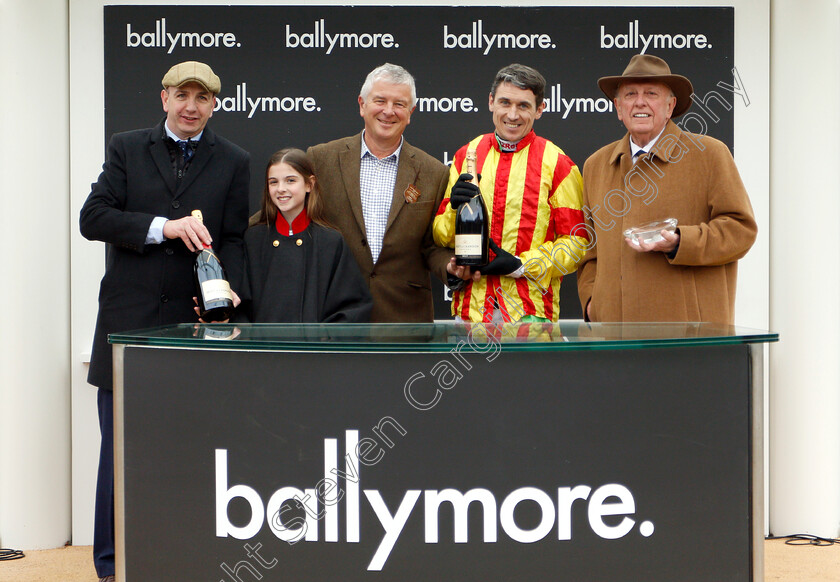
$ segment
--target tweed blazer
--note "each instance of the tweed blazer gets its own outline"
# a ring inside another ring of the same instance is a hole
[[[193,276],[194,256],[180,239],[166,240],[161,244],[146,244],[145,239],[152,221],[157,216],[175,219],[187,216],[195,209],[199,209],[226,270],[231,286],[235,292],[241,283],[244,266],[243,234],[248,222],[249,154],[242,149],[205,128],[189,167],[179,184],[173,171],[162,122],[155,127],[116,134],[110,139],[104,168],[80,212],[80,230],[86,239],[106,242],[106,270],[100,285],[99,308],[88,380],[93,385],[108,390],[112,389],[112,359],[107,337],[110,333],[154,326],[197,321],[192,298],[196,294]]]
[[[650,155],[633,165],[630,152],[629,135],[596,151],[584,164],[584,211],[594,240],[578,268],[578,290],[584,313],[590,300],[592,321],[703,321],[729,324],[733,322],[738,260],[745,255],[755,241],[757,229],[750,201],[728,147],[712,137],[684,132],[670,120]],[[623,232],[627,228],[671,217],[677,219],[681,242],[673,259],[660,252],[638,253],[626,245]]]
[[[433,157],[403,141],[391,206],[381,251],[375,265],[368,244],[361,201],[360,178],[362,133],[311,147],[307,153],[313,163],[324,200],[327,218],[343,235],[369,287],[374,300],[371,322],[432,322],[434,317],[430,272],[446,282],[446,265],[453,254],[452,250],[437,247],[432,239],[431,224],[442,199],[448,176],[447,168]]]

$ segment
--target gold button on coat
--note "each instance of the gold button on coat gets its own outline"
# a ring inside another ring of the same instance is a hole
[[[279,240],[274,240],[273,242],[273,246],[276,247],[280,246],[279,245]]]
[[[296,245],[299,246],[300,246],[304,243],[303,242],[301,239],[297,239],[296,241]]]

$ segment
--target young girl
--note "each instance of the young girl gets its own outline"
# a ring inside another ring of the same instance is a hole
[[[311,164],[303,151],[289,148],[273,153],[267,165],[261,210],[253,216],[244,237],[247,263],[243,303],[239,310],[250,322],[291,323],[347,322],[368,322],[370,317],[372,301],[368,288],[350,251],[340,233],[330,227],[323,219],[322,201]]]

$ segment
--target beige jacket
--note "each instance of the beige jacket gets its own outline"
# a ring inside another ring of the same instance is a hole
[[[648,159],[632,165],[628,135],[594,153],[584,164],[584,211],[588,224],[596,235],[594,246],[586,254],[578,269],[578,291],[584,311],[591,299],[591,320],[596,321],[696,321],[733,323],[738,259],[744,256],[756,239],[757,228],[748,196],[727,146],[712,137],[685,133],[670,120]],[[671,260],[662,252],[637,253],[624,243],[623,231],[627,228],[669,217],[677,218],[680,240],[678,251]]]

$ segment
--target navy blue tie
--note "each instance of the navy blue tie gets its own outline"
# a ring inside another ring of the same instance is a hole
[[[633,159],[633,164],[636,164],[641,158],[647,154],[646,150],[640,149],[634,154]]]
[[[194,153],[197,142],[184,140],[177,142],[182,152],[183,159],[185,163],[189,162]]]

